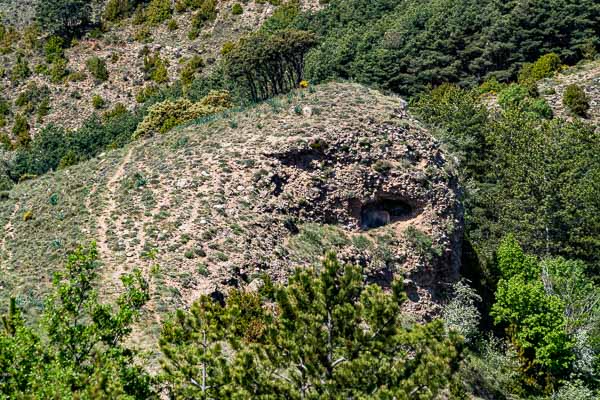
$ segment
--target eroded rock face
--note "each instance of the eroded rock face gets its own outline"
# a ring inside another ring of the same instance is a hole
[[[414,125],[372,122],[362,126],[360,130],[337,127],[301,142],[287,145],[275,152],[265,154],[272,160],[272,172],[267,178],[271,183],[271,192],[260,209],[261,213],[288,216],[301,223],[317,223],[334,227],[352,238],[362,237],[376,244],[373,249],[361,249],[352,242],[337,249],[343,261],[362,264],[371,278],[385,284],[401,273],[407,281],[411,302],[407,307],[420,316],[432,316],[437,310],[436,304],[446,285],[458,277],[459,255],[459,238],[462,221],[461,209],[457,199],[457,184],[438,145],[426,131]],[[387,236],[390,240],[388,248],[383,250],[375,243]],[[397,110],[396,117],[403,121],[409,121],[410,117]],[[386,257],[381,258],[380,251],[389,252]]]
[[[0,276],[0,294],[22,291],[42,297],[53,272],[58,269],[70,244],[96,240],[104,263],[101,293],[109,296],[120,290],[119,275],[137,266],[152,277],[152,297],[146,326],[151,330],[157,315],[188,306],[203,293],[220,299],[233,287],[254,290],[261,286],[263,273],[283,283],[294,268],[318,265],[325,251],[334,250],[342,261],[363,266],[366,280],[387,287],[395,277],[404,277],[409,299],[405,309],[423,320],[437,314],[444,291],[458,276],[462,216],[456,177],[435,139],[405,112],[403,101],[357,85],[332,84],[301,92],[242,112],[231,113],[201,125],[194,125],[143,141],[95,160],[16,187],[7,201],[0,202],[0,224],[12,227],[10,243],[0,243],[0,259],[8,274]],[[33,210],[34,219],[23,222],[22,210]],[[55,192],[59,203],[49,204],[48,195]]]

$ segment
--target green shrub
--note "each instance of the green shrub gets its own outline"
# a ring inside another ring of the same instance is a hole
[[[67,61],[63,58],[59,58],[54,61],[50,66],[48,71],[50,79],[52,83],[62,83],[65,79],[69,72],[67,68]]]
[[[11,108],[9,103],[1,94],[0,97],[0,116],[6,116],[10,114]]]
[[[141,27],[135,31],[134,35],[134,39],[139,42],[142,43],[148,43],[152,42],[152,36],[150,31],[147,26],[143,26]]]
[[[199,56],[195,56],[187,62],[182,69],[180,74],[180,78],[183,85],[187,86],[191,85],[196,75],[200,73],[204,67],[204,63],[203,59]]]
[[[105,101],[100,95],[96,94],[92,96],[92,104],[95,109],[100,109],[105,107],[106,103]]]
[[[45,58],[48,63],[53,63],[57,60],[64,58],[64,41],[61,37],[55,36],[51,36],[46,42],[44,46]]]
[[[479,88],[479,93],[482,94],[490,93],[493,94],[497,94],[499,93],[506,88],[506,84],[498,82],[498,80],[494,77],[492,77],[481,84]]]
[[[31,71],[28,62],[21,54],[17,55],[16,63],[13,67],[11,71],[11,81],[16,83],[22,80],[27,78],[31,75]]]
[[[544,78],[552,77],[561,67],[561,61],[559,56],[553,52],[540,57],[535,63],[530,63],[524,64],[519,74],[519,83],[526,85],[530,85]]]
[[[136,101],[139,103],[143,103],[145,102],[151,97],[158,93],[159,89],[158,86],[152,84],[147,86],[146,86],[139,91],[136,95]]]
[[[37,112],[36,115],[38,119],[38,121],[41,121],[44,117],[48,115],[50,111],[50,101],[49,97],[47,97],[42,100],[38,106]]]
[[[117,21],[125,17],[130,13],[131,9],[131,4],[130,0],[109,0],[106,5],[103,14],[103,18],[108,21]]]
[[[142,5],[140,5],[142,4],[138,5],[133,15],[132,22],[135,25],[140,25],[144,23],[146,18],[145,13],[145,11]]]
[[[229,93],[225,92],[212,92],[199,103],[194,103],[186,99],[179,99],[174,101],[168,100],[156,104],[151,107],[134,134],[134,138],[151,135],[157,133],[164,133],[176,126],[188,121],[204,116],[217,113],[231,107],[231,101]]]
[[[91,20],[92,14],[92,6],[90,1],[86,0],[46,0],[37,2],[36,15],[36,20],[46,32],[63,37],[72,37],[82,33]]]
[[[583,88],[574,84],[567,86],[563,95],[563,103],[566,108],[572,113],[579,116],[585,116],[590,107],[589,99],[585,92]]]
[[[170,19],[167,25],[168,30],[170,31],[174,31],[178,29],[179,28],[176,20],[174,19]]]
[[[192,28],[197,31],[201,30],[204,26],[207,21],[212,21],[216,18],[217,14],[216,4],[216,0],[204,0],[200,8],[194,15],[192,22]]]
[[[12,130],[13,137],[15,138],[16,145],[19,147],[26,147],[30,144],[31,140],[30,132],[30,126],[27,118],[22,114],[16,114],[14,124]]]
[[[87,77],[87,76],[84,72],[80,71],[70,73],[67,77],[67,80],[71,82],[79,82],[84,81]]]
[[[435,257],[440,257],[442,253],[441,254],[441,249],[434,244],[432,239],[425,233],[418,229],[410,226],[404,231],[404,235],[406,239],[411,245],[418,255],[430,261]]]
[[[298,0],[290,0],[276,9],[270,17],[263,24],[260,29],[262,31],[271,33],[287,29],[294,27],[294,22],[299,15],[301,10],[300,3]]]
[[[109,74],[106,66],[106,62],[102,59],[96,56],[89,58],[86,62],[87,69],[97,82],[103,82],[107,80],[109,76]]]
[[[241,39],[238,43],[228,50],[224,57],[225,72],[231,81],[236,83],[246,92],[248,97],[255,101],[265,99],[298,87],[300,82],[304,79],[304,58],[306,54],[317,42],[316,36],[310,32],[294,30],[284,30],[275,35],[262,32],[255,33]]]
[[[525,99],[529,97],[529,93],[528,89],[524,86],[519,84],[511,84],[506,88],[499,93],[498,98],[498,102],[500,106],[504,109],[515,108],[522,104]]]
[[[19,107],[21,112],[31,114],[38,109],[40,104],[45,100],[49,99],[50,91],[48,87],[44,85],[40,87],[33,81],[27,85],[25,90],[20,93],[15,100],[15,106]]]
[[[161,23],[169,19],[172,15],[171,0],[152,0],[147,7],[145,15],[145,18],[148,23],[152,25],[156,25]]]
[[[0,131],[0,149],[3,149],[9,151],[13,149],[13,145],[11,140],[7,133]],[[0,177],[0,190],[6,190],[6,188],[4,188],[5,184],[3,183],[5,174],[1,172]]]
[[[241,4],[237,3],[235,3],[232,7],[231,11],[233,15],[241,15],[243,12],[243,8]]]
[[[536,114],[540,117],[548,119],[552,117],[553,113],[551,108],[545,100],[541,98],[534,98],[531,96],[528,88],[520,84],[511,84],[500,92],[498,98],[498,103],[504,110],[517,109],[522,111]]]
[[[146,54],[144,57],[143,68],[144,78],[147,80],[151,80],[159,84],[168,82],[168,78],[167,61],[161,58],[159,53],[157,52],[153,54]]]

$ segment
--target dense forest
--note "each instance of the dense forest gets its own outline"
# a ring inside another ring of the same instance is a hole
[[[450,155],[460,181],[464,218],[461,276],[438,319],[425,323],[410,323],[399,310],[407,298],[400,278],[386,289],[365,282],[361,267],[341,263],[332,251],[311,269],[296,269],[285,286],[267,279],[259,292],[231,291],[226,298],[204,296],[188,310],[174,310],[160,331],[160,366],[149,369],[145,354],[129,347],[126,339],[135,328],[136,318],[149,300],[147,277],[138,270],[122,276],[124,292],[110,304],[101,301],[97,291],[99,260],[95,243],[83,244],[65,260],[64,270],[55,277],[40,320],[29,321],[14,300],[5,307],[0,328],[0,398],[345,399],[428,399],[447,398],[593,400],[600,396],[600,130],[589,114],[591,99],[579,84],[569,85],[562,100],[566,115],[557,115],[539,90],[539,82],[571,67],[597,61],[600,47],[600,3],[594,0],[329,0],[314,9],[303,9],[298,1],[274,2],[275,11],[256,31],[222,45],[221,57],[208,68],[200,57],[188,61],[177,81],[165,82],[163,60],[147,48],[142,56],[150,90],[138,94],[139,107],[131,110],[119,104],[105,111],[97,98],[97,112],[79,128],[72,130],[50,123],[32,136],[28,120],[49,106],[40,87],[18,97],[27,110],[13,115],[6,99],[0,99],[0,119],[14,123],[0,132],[0,200],[21,182],[91,159],[106,151],[233,108],[244,109],[300,88],[308,89],[328,81],[354,81],[409,100],[409,110],[425,124]],[[0,41],[5,53],[17,54],[17,62],[2,74],[19,82],[31,76],[33,67],[18,53],[28,39],[46,60],[44,73],[66,80],[64,53],[85,35],[100,35],[109,24],[166,25],[174,13],[192,12],[191,37],[214,19],[219,5],[216,0],[109,0],[98,13],[96,1],[52,0],[39,3],[29,37],[21,37],[8,22],[0,28]],[[88,59],[87,69],[99,82],[108,79],[103,59]],[[241,13],[247,2],[230,5]]]

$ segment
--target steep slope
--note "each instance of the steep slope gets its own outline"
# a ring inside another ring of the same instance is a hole
[[[54,270],[60,267],[65,253],[78,243],[96,240],[104,263],[102,270],[103,295],[110,295],[120,288],[119,275],[138,266],[152,278],[152,302],[146,318],[154,319],[176,307],[185,307],[201,294],[226,292],[230,287],[258,287],[262,272],[282,281],[293,267],[309,265],[319,260],[325,250],[336,249],[342,260],[363,265],[369,278],[385,285],[395,275],[404,274],[410,299],[406,308],[420,318],[434,314],[448,284],[457,278],[462,218],[456,179],[448,162],[428,132],[406,113],[404,101],[357,85],[331,84],[275,99],[251,109],[225,113],[106,154],[94,160],[17,185],[0,204],[0,225],[5,230],[0,240],[0,300],[16,294],[21,305],[33,312],[38,311]],[[157,325],[147,324],[147,330],[157,329]]]
[[[160,86],[144,73],[144,56],[150,54],[160,57],[167,69],[165,82],[159,82],[163,86],[171,84],[179,79],[181,71],[192,57],[200,56],[205,64],[204,70],[208,71],[221,56],[221,50],[224,43],[237,40],[244,35],[257,30],[277,8],[268,2],[252,1],[244,3],[242,15],[237,15],[232,12],[233,1],[219,1],[217,5],[217,13],[214,21],[207,21],[198,35],[190,36],[194,12],[188,11],[172,14],[176,29],[170,28],[166,22],[155,26],[137,25],[129,18],[118,23],[105,25],[105,33],[95,29],[93,34],[76,41],[74,45],[66,49],[64,56],[66,60],[66,76],[59,81],[53,81],[49,70],[41,41],[46,36],[39,34],[37,48],[33,48],[21,38],[10,46],[0,57],[3,63],[3,72],[0,76],[0,93],[11,105],[11,113],[6,116],[6,125],[0,129],[9,135],[16,115],[22,113],[26,115],[33,135],[46,125],[53,124],[74,130],[95,113],[101,113],[119,103],[132,110],[139,105],[136,97],[144,88]],[[31,22],[34,5],[18,6],[10,1],[0,5],[0,11],[5,8],[9,22],[22,25],[27,22]],[[98,82],[89,72],[85,62],[95,56],[106,62],[108,78],[105,82]],[[30,101],[21,106],[14,104],[19,97],[29,96],[32,91],[47,100],[48,110],[42,115],[36,112]],[[20,54],[23,54],[31,73],[31,77],[15,80],[10,76]],[[299,3],[303,9],[319,8],[318,0],[304,0]],[[102,109],[95,109],[91,103],[95,95],[105,100]],[[19,12],[13,10],[19,6]]]
[[[590,100],[590,108],[584,120],[598,126],[600,123],[600,61],[596,61],[583,64],[569,68],[561,73],[552,78],[546,79],[539,83],[539,91],[549,104],[557,116],[568,119],[573,118],[565,108],[563,104],[563,97],[565,89],[570,85],[575,84],[583,88]]]

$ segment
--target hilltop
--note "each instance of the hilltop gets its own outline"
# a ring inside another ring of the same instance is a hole
[[[404,274],[411,301],[407,306],[418,319],[436,314],[447,284],[457,279],[460,253],[461,209],[459,204],[457,183],[452,167],[428,132],[406,112],[403,100],[352,84],[331,84],[273,99],[253,108],[226,113],[101,155],[100,158],[17,185],[0,205],[0,223],[6,234],[0,243],[2,274],[0,289],[3,298],[16,295],[20,305],[35,312],[66,252],[78,243],[97,241],[103,263],[103,293],[109,294],[119,287],[119,275],[139,266],[152,277],[152,304],[146,313],[154,319],[177,307],[187,307],[202,294],[225,293],[232,287],[257,287],[263,272],[280,282],[293,267],[316,264],[325,250],[336,249],[342,260],[365,266],[371,279],[385,284],[395,275]]]

